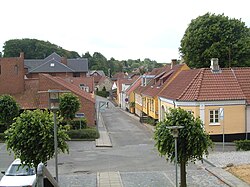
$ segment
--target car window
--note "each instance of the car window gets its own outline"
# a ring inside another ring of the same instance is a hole
[[[15,164],[11,165],[8,169],[5,174],[7,176],[26,176],[33,175],[35,174],[35,170],[32,168],[27,167],[29,166],[23,166],[19,164]]]

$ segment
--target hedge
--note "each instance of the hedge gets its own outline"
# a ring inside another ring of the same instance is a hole
[[[239,150],[248,151],[250,150],[250,140],[236,140],[238,141],[234,141],[236,146],[236,151],[241,151]]]
[[[71,130],[70,130],[67,132],[71,139],[72,140],[94,140],[99,138],[99,133],[97,129],[95,128],[85,128],[87,129]]]

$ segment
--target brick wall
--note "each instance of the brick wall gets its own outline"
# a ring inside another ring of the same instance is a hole
[[[84,113],[86,117],[88,125],[90,126],[94,126],[95,124],[95,103],[94,103],[78,94],[73,93],[76,95],[77,95],[80,100],[81,104],[81,109],[80,107],[79,113]],[[49,89],[68,90],[63,86],[53,81],[45,76],[41,74],[39,76],[39,91],[48,91]],[[39,93],[40,99],[40,108],[47,108],[48,106],[48,93],[41,93],[40,95]]]
[[[22,53],[21,52],[20,57],[14,58],[0,58],[0,94],[13,94],[22,93],[24,90],[24,54]]]

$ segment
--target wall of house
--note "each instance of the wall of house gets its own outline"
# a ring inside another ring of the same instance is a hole
[[[95,125],[95,103],[94,103],[89,100],[85,98],[80,95],[76,94],[79,98],[82,106],[79,111],[80,113],[84,113],[86,117],[88,125],[93,126]],[[46,91],[50,89],[67,90],[64,86],[61,85],[56,83],[57,82],[52,81],[46,77],[42,75],[40,75],[39,82],[39,90],[42,91]],[[42,93],[38,96],[40,96],[40,107],[43,108],[47,108],[48,106],[48,93]]]
[[[0,58],[0,86],[1,84],[0,94],[14,94],[21,93],[23,92],[25,87],[24,82],[24,54],[22,53],[21,52],[20,57],[14,58]]]
[[[184,104],[178,105],[178,102],[175,106],[173,102],[168,102],[160,100],[159,99],[159,103],[158,107],[159,111],[159,116],[160,120],[163,120],[164,116],[164,112],[166,112],[169,108],[180,107],[184,109],[193,113],[195,117],[200,117],[203,122],[204,122],[205,126],[205,130],[211,135],[223,134],[223,125],[224,127],[224,134],[230,134],[245,133],[246,129],[245,116],[246,112],[245,111],[245,106],[244,104],[224,105],[222,104],[220,105],[215,102],[213,102],[214,106],[210,103],[204,104],[206,105],[201,105],[200,103],[196,102],[196,104],[192,104],[190,105],[191,102],[187,102],[185,106]],[[214,124],[210,123],[210,110],[220,110],[221,107],[224,111],[224,119],[219,119],[219,122]],[[249,117],[250,115],[250,108],[249,110]]]
[[[223,130],[224,132],[224,134],[228,134],[245,133],[245,105],[233,105],[229,106],[206,106],[205,109],[205,128],[207,132],[211,135],[219,134],[223,134]],[[219,123],[216,125],[210,123],[209,120],[209,111],[212,110],[218,110],[219,108],[223,108],[224,110],[224,118],[223,120],[219,120]],[[224,127],[224,131],[223,129]]]
[[[135,113],[136,115],[141,116],[142,110],[142,99],[141,95],[140,95],[136,93],[135,94]]]
[[[246,108],[247,112],[246,120],[247,120],[246,124],[247,128],[247,132],[250,133],[250,108],[249,104]]]

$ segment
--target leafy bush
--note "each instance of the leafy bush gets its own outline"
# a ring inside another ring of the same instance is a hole
[[[146,123],[152,125],[156,125],[156,123],[154,119],[150,117],[148,117],[146,121]]]
[[[0,133],[0,142],[4,142],[5,141],[4,136],[5,136],[4,133]]]
[[[67,132],[70,138],[74,140],[74,139],[77,140],[77,139],[82,140],[93,140],[99,138],[99,133],[97,129],[95,128],[85,128],[87,129],[71,130],[70,130]]]
[[[245,151],[249,151],[250,149],[250,140],[236,140],[238,141],[234,141],[234,142],[236,146],[236,150],[238,151],[242,150]]]
[[[109,92],[105,91],[96,91],[96,95],[103,97],[105,97],[105,98],[109,96]]]
[[[82,118],[80,119],[75,119],[71,121],[70,122],[71,129],[77,130],[78,129],[85,129],[87,126],[87,122],[86,118]]]

